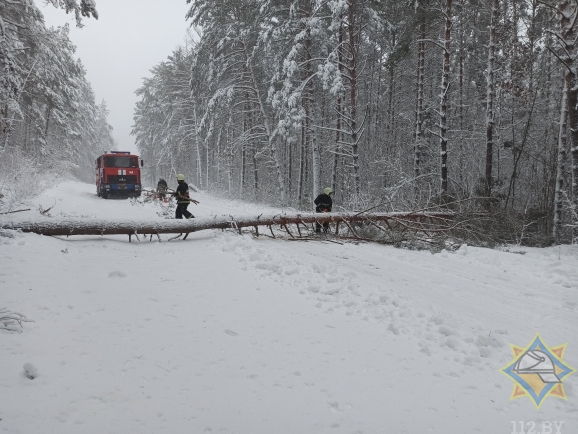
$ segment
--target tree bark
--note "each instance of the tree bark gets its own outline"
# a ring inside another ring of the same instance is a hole
[[[254,190],[254,194],[255,200],[259,200],[259,177],[257,159],[256,157],[257,153],[255,146],[253,146],[252,149],[252,156],[251,154],[252,160],[253,170]]]
[[[567,91],[568,121],[568,128],[570,132],[570,137],[572,164],[572,218],[573,232],[572,230],[573,243],[578,237],[578,111],[577,107],[578,101],[578,88],[576,68],[576,36],[575,27],[578,16],[578,5],[576,0],[565,0],[559,3],[558,8],[560,16],[560,32],[564,47],[563,53],[561,59],[565,64],[565,86]]]
[[[356,0],[348,0],[348,33],[349,57],[348,70],[350,82],[350,117],[352,157],[352,162],[354,186],[354,190],[357,197],[361,192],[361,186],[359,162],[358,136],[357,125],[357,60],[356,31]]]
[[[335,149],[332,173],[332,188],[335,192],[337,190],[338,168],[340,158],[342,143],[342,95],[340,92],[337,99],[336,116],[337,116],[336,123]],[[343,50],[342,46],[343,42],[343,22],[341,18],[340,22],[338,40],[339,43],[337,51],[338,55],[338,69],[341,76],[343,76]]]
[[[558,243],[561,233],[562,217],[564,185],[565,166],[566,162],[567,136],[567,123],[568,113],[567,94],[566,81],[564,84],[562,95],[558,142],[556,183],[555,190],[554,209],[553,236]]]
[[[495,88],[494,79],[495,55],[496,35],[496,28],[499,17],[499,0],[492,0],[492,7],[490,25],[490,35],[488,53],[488,67],[486,79],[487,80],[486,123],[486,150],[485,173],[485,180],[484,193],[486,197],[491,197],[493,182],[492,175],[493,143],[494,121],[495,117],[494,110]]]
[[[418,55],[417,78],[417,91],[416,112],[415,135],[414,162],[414,174],[416,178],[420,175],[421,158],[423,145],[423,132],[422,128],[424,100],[424,83],[425,61],[425,43],[426,29],[424,19],[422,16],[419,28],[420,28],[420,41],[418,44]]]
[[[229,126],[227,126],[227,135],[226,139],[227,147],[227,175],[228,195],[231,196],[233,189],[233,153],[232,148],[230,142],[230,137],[231,135]]]
[[[202,183],[203,180],[202,175],[202,163],[200,146],[199,141],[198,128],[198,124],[196,110],[196,106],[193,106],[193,113],[194,117],[193,118],[195,125],[195,144],[196,158],[197,178],[197,182],[200,188],[203,188]]]
[[[442,78],[440,100],[440,143],[441,165],[441,191],[442,195],[446,195],[448,190],[448,171],[447,164],[448,140],[447,136],[448,128],[447,124],[448,100],[448,94],[450,83],[450,47],[451,41],[452,15],[452,0],[446,0],[445,10],[444,8],[445,21],[444,44],[442,71]]]
[[[223,128],[222,125],[219,130],[219,133],[217,138],[216,149],[216,154],[214,157],[215,162],[216,166],[216,178],[215,182],[219,190],[222,186],[221,179],[221,159],[222,155],[221,150],[221,140]]]
[[[239,198],[242,199],[244,198],[246,182],[246,146],[244,142],[244,140],[241,144],[241,174],[240,191]]]
[[[312,80],[312,56],[311,52],[312,46],[312,42],[311,29],[308,23],[304,24],[305,37],[303,42],[304,48],[304,64],[302,80],[305,82],[304,86],[302,100],[302,106],[304,110],[305,118],[305,149],[311,148],[312,154],[312,162],[311,166],[312,172],[312,197],[315,197],[320,192],[320,174],[321,158],[319,146],[319,142],[315,140],[311,125],[312,125],[312,101],[313,97]],[[312,9],[311,0],[305,0],[304,16],[309,19],[312,17]]]
[[[299,159],[300,157],[299,166],[298,189],[298,201],[300,206],[303,198],[304,185],[305,171],[306,151],[305,144],[305,129],[304,120],[301,123],[301,133],[300,148]]]
[[[425,224],[442,224],[456,217],[455,213],[447,212],[392,212],[390,213],[311,213],[244,217],[238,218],[223,218],[217,219],[211,218],[183,220],[167,220],[155,222],[147,221],[126,221],[122,222],[90,219],[71,219],[55,220],[40,222],[36,221],[6,222],[0,223],[0,229],[10,229],[50,236],[91,235],[141,235],[169,233],[188,233],[214,229],[238,229],[246,227],[298,224],[325,223],[376,221],[385,221],[392,227],[398,222],[416,221]]]

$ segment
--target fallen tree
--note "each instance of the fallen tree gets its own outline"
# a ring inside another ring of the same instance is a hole
[[[302,237],[301,229],[304,227],[308,232],[312,224],[334,223],[334,233],[338,235],[341,227],[357,238],[353,225],[358,222],[365,222],[385,230],[399,229],[420,231],[426,233],[439,230],[440,225],[446,228],[451,226],[451,221],[457,215],[451,212],[423,212],[355,213],[322,213],[318,214],[308,213],[262,215],[251,217],[230,217],[183,220],[136,221],[132,220],[116,221],[92,219],[53,219],[12,222],[0,222],[0,229],[9,229],[51,236],[92,235],[135,235],[187,234],[210,229],[233,229],[241,231],[242,228],[254,228],[257,236],[259,233],[259,227],[268,227],[274,237],[272,228],[279,225],[292,237]],[[289,229],[289,225],[295,225],[294,232]],[[386,224],[383,228],[380,224]]]

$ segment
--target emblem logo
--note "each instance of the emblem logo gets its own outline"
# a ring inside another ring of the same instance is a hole
[[[565,379],[576,371],[563,360],[567,344],[555,347],[548,347],[545,343],[538,333],[527,347],[521,347],[510,344],[514,359],[500,370],[514,382],[514,387],[510,400],[526,396],[530,398],[538,410],[546,398],[550,396],[567,399],[563,383]]]

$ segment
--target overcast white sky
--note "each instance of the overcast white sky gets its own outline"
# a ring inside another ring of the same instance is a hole
[[[85,19],[83,29],[76,28],[73,16],[51,6],[45,6],[41,0],[37,2],[44,15],[47,26],[57,26],[69,22],[71,27],[70,38],[77,47],[76,55],[81,59],[87,71],[87,76],[95,92],[97,101],[106,100],[110,111],[109,120],[114,129],[114,137],[119,143],[118,150],[125,150],[135,152],[134,137],[130,135],[136,98],[134,91],[141,86],[143,76],[150,76],[149,70],[158,63],[166,59],[177,45],[183,45],[188,25],[184,18],[189,6],[185,0],[96,0],[99,20]]]

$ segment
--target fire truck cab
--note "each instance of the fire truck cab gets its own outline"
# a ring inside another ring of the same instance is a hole
[[[107,199],[112,196],[121,197],[137,197],[141,195],[141,169],[143,162],[137,155],[133,155],[129,152],[119,151],[112,151],[96,158],[96,180],[97,196]]]

